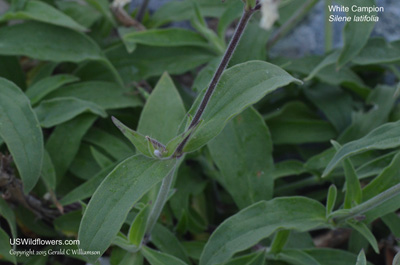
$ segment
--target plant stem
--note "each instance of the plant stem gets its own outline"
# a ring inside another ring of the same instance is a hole
[[[162,182],[156,199],[148,218],[147,222],[146,233],[145,238],[149,238],[150,234],[159,217],[166,202],[168,198],[169,191],[173,181],[176,165],[175,165],[173,170],[164,178]]]
[[[237,46],[249,20],[253,14],[256,10],[260,9],[260,4],[257,4],[253,9],[247,10],[245,7],[241,18],[233,36],[215,73],[213,77],[195,114],[187,130],[188,130],[195,126],[199,122],[202,115],[216,87],[221,77],[223,72],[226,68]],[[189,135],[181,142],[174,152],[174,156],[178,157],[182,155],[183,148],[187,143],[191,135]]]
[[[395,196],[400,194],[400,183],[399,183],[376,196],[364,202],[357,206],[356,206],[349,210],[349,212],[342,216],[337,216],[339,217],[334,218],[337,223],[353,218],[362,214],[372,209],[377,207],[386,201],[394,197]]]
[[[310,0],[305,3],[304,4],[292,17],[283,24],[268,42],[267,45],[267,49],[269,49],[274,45],[275,45],[277,41],[287,34],[291,29],[295,27],[302,18],[316,5],[319,0]]]
[[[143,0],[142,5],[141,5],[136,17],[136,19],[138,22],[142,22],[143,18],[150,0]]]

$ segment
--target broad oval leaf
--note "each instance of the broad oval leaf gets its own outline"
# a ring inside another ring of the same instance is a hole
[[[217,179],[227,190],[240,208],[244,208],[261,200],[268,200],[272,198],[273,188],[273,177],[271,173],[273,170],[272,147],[272,141],[269,131],[262,118],[254,108],[249,108],[231,120],[220,134],[207,145],[209,149],[214,162],[221,171],[221,175]]]
[[[271,235],[276,231],[280,229],[294,229],[300,231],[307,231],[319,227],[326,226],[325,211],[325,207],[317,201],[308,198],[292,196],[294,197],[285,197],[279,198],[269,201],[261,201],[246,208],[224,221],[214,232],[211,236],[202,253],[200,260],[200,265],[212,265],[222,263],[226,261],[236,253],[252,246],[262,239]]]
[[[6,79],[0,78],[0,136],[6,144],[12,156],[24,184],[24,192],[27,193],[34,187],[40,177],[44,148],[42,131],[37,117],[30,104],[29,100],[21,90],[14,84]]]
[[[79,62],[87,60],[105,60],[102,56],[101,51],[97,44],[84,34],[74,31],[70,29],[38,22],[27,22],[20,24],[0,28],[0,54],[7,55],[24,55],[35,59],[58,62]]]
[[[267,94],[275,90],[292,82],[302,83],[277,66],[261,61],[250,61],[235,66],[225,71],[220,80],[202,116],[204,121],[194,134],[185,148],[184,152],[190,152],[198,149],[220,133],[230,119],[241,112],[246,108],[259,100]],[[194,103],[189,111],[189,115],[193,117],[205,93],[205,88]],[[185,119],[183,125],[187,125]]]
[[[384,149],[393,148],[400,146],[400,121],[396,121],[398,122],[387,123],[375,129],[365,136],[357,140],[347,143],[340,148],[336,153],[325,169],[323,173],[322,177],[326,177],[342,160],[352,155],[366,151],[376,149],[380,150]]]
[[[61,12],[57,9],[41,1],[31,0],[27,1],[22,10],[19,10],[14,12],[10,11],[4,14],[0,18],[0,22],[12,20],[26,20],[26,19],[39,21],[60,26],[69,28],[80,31],[86,31],[87,29],[75,21],[70,17]]]
[[[79,230],[80,247],[85,250],[100,251],[101,255],[109,247],[122,225],[134,203],[138,201],[143,195],[172,171],[175,167],[176,160],[156,160],[139,155],[135,155],[125,160],[116,167],[105,179],[100,185],[92,197],[83,216]],[[90,256],[89,258],[92,262],[100,256]]]
[[[40,105],[35,108],[36,113],[39,119],[41,126],[46,128],[54,126],[65,122],[72,119],[82,113],[86,112],[90,112],[104,118],[108,115],[103,109],[94,103],[76,98],[70,97],[63,98],[58,98],[47,100],[42,101]]]

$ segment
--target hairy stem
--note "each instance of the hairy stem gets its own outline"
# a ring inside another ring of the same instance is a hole
[[[276,42],[286,35],[290,30],[294,28],[303,17],[317,4],[319,0],[309,0],[302,6],[297,10],[293,16],[282,25],[268,42],[267,44],[267,48],[269,49],[276,44]]]
[[[400,194],[400,183],[399,183],[376,196],[350,209],[349,212],[341,216],[334,218],[336,223],[337,223],[359,216],[364,213],[368,211],[377,207],[388,200]]]
[[[158,219],[166,202],[167,201],[169,192],[173,181],[175,171],[175,167],[163,180],[155,202],[148,218],[145,238],[149,238],[152,230]]]
[[[138,22],[142,22],[143,18],[150,0],[143,0],[142,5],[141,5],[136,17],[136,19]]]
[[[233,36],[215,73],[214,73],[213,77],[197,110],[187,130],[188,130],[195,126],[199,122],[204,111],[217,85],[233,54],[237,46],[249,20],[253,14],[256,10],[260,9],[260,4],[257,4],[253,9],[247,10],[245,7],[241,18]],[[182,155],[183,149],[188,142],[190,135],[189,135],[179,144],[174,153],[174,157],[179,157]]]

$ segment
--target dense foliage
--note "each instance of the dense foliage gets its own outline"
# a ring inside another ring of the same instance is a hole
[[[268,51],[305,16],[318,0],[286,0],[279,4],[279,18],[268,31],[260,27],[260,2],[255,0],[199,0],[171,1],[152,14],[140,7],[130,14],[120,5],[103,0],[68,1],[46,0],[10,1],[10,9],[0,17],[0,179],[1,199],[0,259],[16,264],[83,264],[108,259],[112,265],[135,264],[198,265],[262,265],[399,264],[400,217],[397,211],[400,207],[400,126],[399,83],[400,41],[388,42],[382,38],[370,37],[375,22],[348,22],[343,30],[344,45],[341,49],[332,50],[332,24],[325,24],[326,53],[299,58],[271,57]],[[80,244],[11,244],[16,238],[65,239],[79,239]],[[374,0],[339,0],[344,6],[354,2],[367,6],[374,6]],[[187,21],[184,28],[175,27],[174,22]],[[28,250],[36,254],[26,255]]]

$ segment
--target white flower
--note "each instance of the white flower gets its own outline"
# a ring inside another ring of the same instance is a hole
[[[114,0],[112,3],[112,7],[116,8],[117,7],[121,7],[121,8],[127,4],[131,2],[131,0]]]
[[[261,0],[261,11],[262,17],[260,22],[260,26],[265,29],[268,30],[272,27],[274,23],[279,17],[278,8],[279,0]]]

